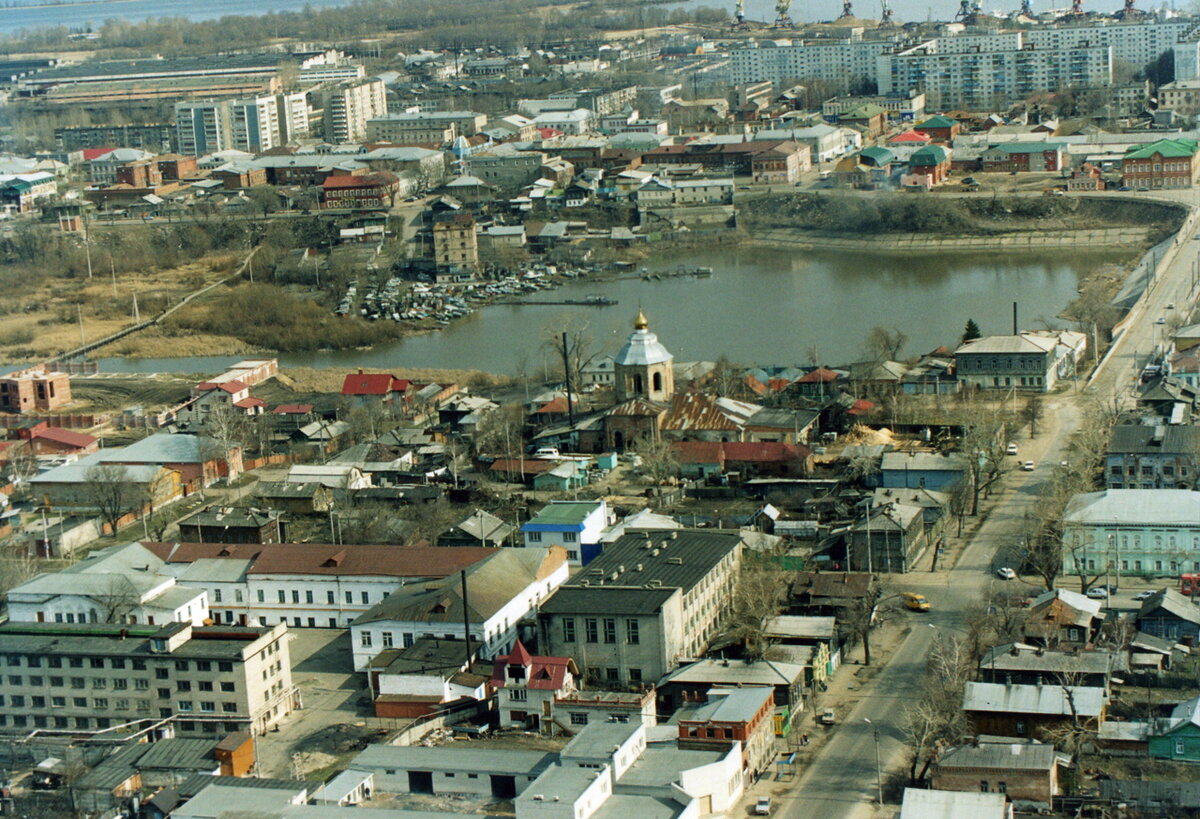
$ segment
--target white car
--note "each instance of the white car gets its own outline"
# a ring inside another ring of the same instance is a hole
[[[1166,321],[1165,317],[1161,316],[1156,319],[1154,323],[1158,325],[1163,325],[1167,322]]]
[[[1022,471],[1030,472],[1034,471],[1035,467],[1034,461],[1028,460],[1022,463],[1020,467]]]
[[[1109,592],[1107,588],[1103,587],[1092,587],[1086,593],[1087,598],[1103,600],[1109,598]]]
[[[1000,579],[1007,580],[1012,580],[1017,578],[1017,573],[1012,568],[1006,567],[997,569],[997,575]]]
[[[1006,454],[1009,455],[1014,456],[1018,454],[1018,448],[1016,443],[1010,442],[1006,448]]]
[[[768,796],[758,797],[754,807],[753,814],[759,816],[766,816],[770,815],[772,806],[771,801],[771,797]]]
[[[1143,590],[1134,595],[1133,599],[1136,601],[1142,601],[1147,599],[1151,597],[1158,592],[1155,590]]]

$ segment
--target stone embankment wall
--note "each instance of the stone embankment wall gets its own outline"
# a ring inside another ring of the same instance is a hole
[[[1056,248],[1089,248],[1134,247],[1144,245],[1154,229],[1150,227],[1115,227],[1095,229],[1014,232],[1009,234],[978,235],[884,234],[851,237],[798,229],[757,229],[745,240],[748,245],[794,249],[844,250],[848,252],[937,253],[1007,250],[1052,250]]]

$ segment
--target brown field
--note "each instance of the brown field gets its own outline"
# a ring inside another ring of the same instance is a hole
[[[279,370],[279,379],[281,383],[297,393],[339,393],[346,375],[357,370],[350,368],[334,368],[324,369],[298,367]],[[363,368],[366,373],[391,373],[397,377],[419,382],[501,385],[509,383],[510,379],[476,370],[461,370],[418,368],[373,369]]]

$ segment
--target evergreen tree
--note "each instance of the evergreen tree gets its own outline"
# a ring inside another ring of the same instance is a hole
[[[973,318],[969,318],[966,323],[963,334],[961,339],[961,343],[966,343],[970,341],[981,337],[981,332],[979,327]]]

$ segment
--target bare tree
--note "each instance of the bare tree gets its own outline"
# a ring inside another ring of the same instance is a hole
[[[642,470],[649,480],[655,485],[660,485],[666,483],[679,474],[679,464],[671,443],[660,436],[647,434],[641,437],[634,443],[634,452],[640,456]]]
[[[1020,413],[1021,420],[1029,426],[1030,430],[1030,437],[1035,438],[1038,433],[1038,425],[1042,420],[1044,413],[1044,409],[1042,399],[1039,395],[1034,395],[1027,399]]]
[[[886,602],[882,586],[876,583],[864,596],[854,599],[846,611],[845,624],[852,642],[861,642],[863,649],[863,664],[869,666],[871,662],[871,652],[870,639],[872,630],[877,626],[881,625],[894,617],[896,612],[890,602]]]
[[[769,644],[766,634],[768,622],[783,611],[787,595],[789,575],[770,560],[770,556],[755,553],[743,561],[734,592],[731,631],[742,642],[747,657],[757,659],[765,658]]]
[[[140,605],[140,597],[131,580],[124,575],[110,574],[103,583],[101,590],[90,596],[99,606],[100,623],[126,623],[130,614]]]
[[[914,783],[923,780],[943,749],[963,741],[968,733],[969,727],[961,707],[964,684],[972,675],[974,662],[966,641],[938,636],[930,650],[926,663],[926,682],[917,701],[906,708],[902,727],[909,744],[909,778]]]
[[[0,557],[0,598],[6,599],[9,591],[33,578],[38,573],[38,562],[28,552],[18,548],[5,549],[4,557]]]
[[[500,454],[508,458],[516,458],[524,448],[524,410],[520,404],[512,403],[503,405],[484,416],[476,426],[473,443],[476,454]]]
[[[880,325],[875,325],[868,333],[864,343],[864,351],[870,361],[876,363],[891,360],[898,360],[904,348],[908,341],[908,337],[898,328],[889,329]]]
[[[563,375],[573,392],[579,390],[582,384],[582,370],[596,354],[595,342],[589,330],[589,322],[573,314],[566,313],[561,315],[544,326],[542,331],[544,345],[555,356],[554,365]]]
[[[134,483],[126,466],[118,464],[99,464],[89,467],[85,474],[85,492],[90,505],[96,508],[112,534],[116,534],[119,522],[124,516],[141,508],[145,498],[145,494],[141,487]]]

